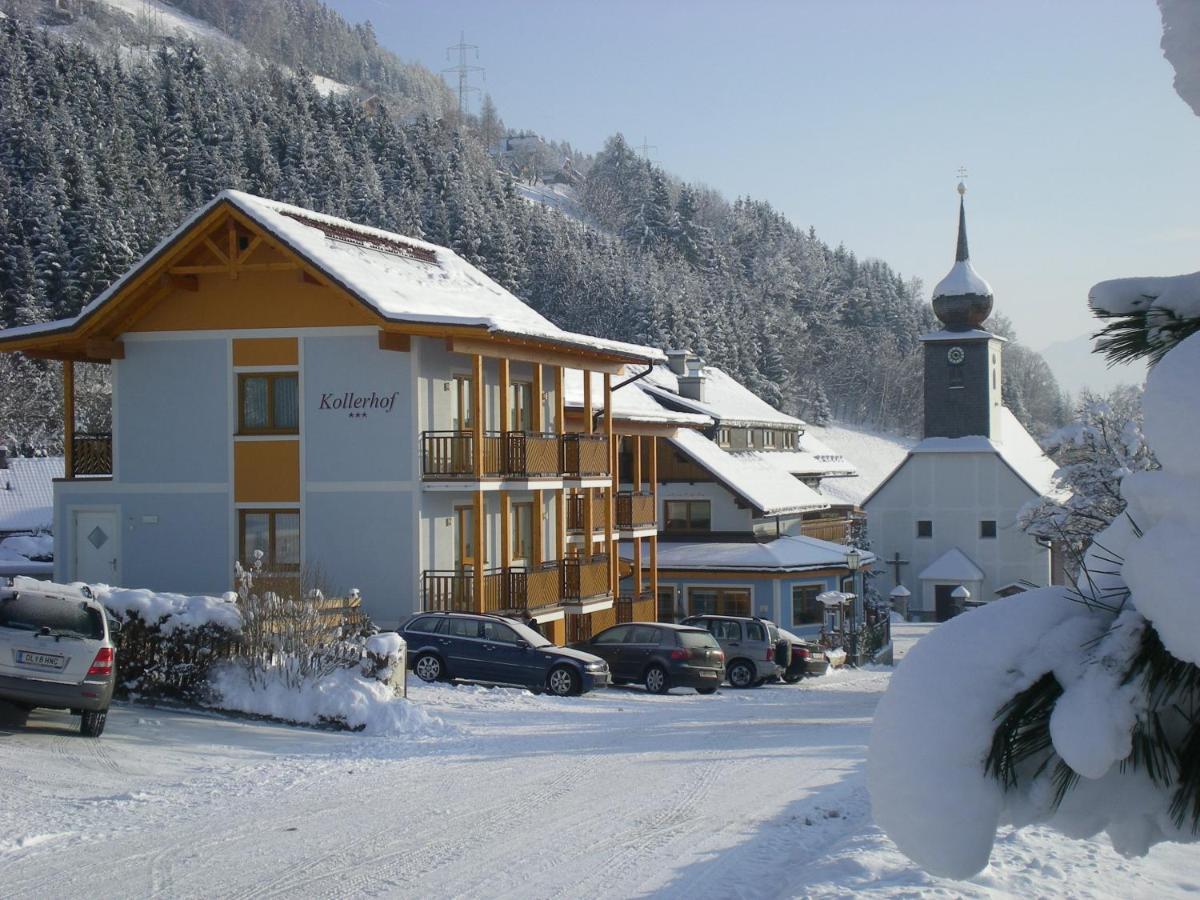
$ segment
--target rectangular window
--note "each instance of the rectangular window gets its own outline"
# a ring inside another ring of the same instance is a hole
[[[763,444],[764,448],[774,448],[776,445],[776,436],[774,431],[764,430],[763,435]]]
[[[986,539],[993,539],[997,537],[997,523],[993,520],[984,520],[980,522],[980,537]]]
[[[475,560],[474,545],[474,508],[470,506],[455,507],[455,521],[457,533],[456,550],[456,567],[460,572],[473,568]]]
[[[298,374],[294,372],[283,373],[269,373],[239,374],[239,434],[298,434]]]
[[[298,510],[241,510],[240,515],[240,560],[246,567],[254,564],[256,551],[262,551],[262,566],[268,570],[298,571],[300,567],[300,515]]]
[[[917,538],[932,538],[933,534],[933,524],[931,520],[917,520]]]
[[[473,427],[473,416],[474,400],[473,379],[471,375],[463,374],[453,375],[453,380],[455,395],[455,416],[452,430],[463,431],[470,431]]]
[[[743,588],[688,588],[689,615],[704,615],[749,616],[751,612],[751,603],[750,590]]]
[[[665,504],[666,531],[705,532],[711,531],[711,503],[707,500],[667,500]]]
[[[960,389],[964,387],[964,373],[962,364],[949,364],[948,381],[948,386],[952,389]]]
[[[796,446],[796,440],[797,436],[795,432],[785,432],[784,435],[783,445],[785,450],[794,450]]]
[[[754,429],[746,429],[747,441],[747,446],[752,449],[756,446],[756,433]]]
[[[729,446],[731,437],[729,428],[720,428],[718,431],[718,444],[721,446]]]
[[[816,598],[824,589],[822,585],[799,585],[792,588],[792,625],[801,625],[820,624],[823,620],[824,609],[823,605],[817,602]]]
[[[524,382],[513,382],[511,386],[511,393],[510,430],[514,432],[528,432],[532,430],[532,409],[533,405],[532,384]]]
[[[675,597],[676,592],[674,586],[659,586],[657,601],[658,612],[657,621],[662,622],[673,623],[678,620]]]
[[[511,508],[511,535],[512,557],[515,564],[528,564],[532,557],[533,527],[532,529],[533,503],[514,503]]]

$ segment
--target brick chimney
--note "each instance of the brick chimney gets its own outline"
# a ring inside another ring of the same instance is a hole
[[[689,355],[686,360],[684,371],[678,378],[679,392],[682,397],[701,403],[705,402],[705,383],[704,362],[699,356]]]

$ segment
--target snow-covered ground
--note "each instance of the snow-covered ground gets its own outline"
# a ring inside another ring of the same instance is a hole
[[[842,671],[811,682],[703,697],[679,691],[663,698],[624,688],[569,700],[467,686],[413,686],[409,694],[442,722],[418,739],[390,739],[308,730],[132,706],[115,706],[101,740],[79,739],[68,716],[37,711],[26,730],[0,731],[0,765],[6,776],[0,812],[0,881],[5,897],[91,896],[101,884],[123,896],[303,896],[624,897],[649,895],[689,897],[967,896],[1180,897],[1200,890],[1194,848],[1159,845],[1143,860],[1124,861],[1102,842],[1072,842],[1045,829],[1001,836],[990,868],[970,883],[935,880],[915,869],[871,822],[863,769],[871,717],[890,670]],[[933,626],[896,625],[898,654]]]

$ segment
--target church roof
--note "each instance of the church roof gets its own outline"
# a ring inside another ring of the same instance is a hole
[[[947,582],[951,581],[960,583],[981,581],[985,578],[982,570],[959,548],[953,547],[941,555],[917,575],[920,580],[930,580]]]
[[[919,454],[958,453],[991,453],[997,456],[1038,496],[1058,497],[1062,494],[1054,485],[1054,475],[1058,468],[1006,406],[1001,411],[1003,440],[995,440],[982,436],[969,436],[957,438],[931,437],[923,440],[911,449],[904,459],[863,501],[864,506],[902,469],[909,459]]]

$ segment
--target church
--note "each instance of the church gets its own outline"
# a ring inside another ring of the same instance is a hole
[[[876,583],[881,594],[908,592],[907,610],[910,620],[943,621],[967,608],[1057,580],[1053,575],[1059,568],[1050,547],[1021,531],[1016,520],[1025,503],[1053,493],[1054,464],[1002,401],[1002,356],[1005,339],[982,329],[993,308],[993,291],[969,261],[963,184],[959,183],[960,207],[956,263],[933,291],[932,304],[942,329],[924,336],[924,436],[900,464],[864,501],[873,551],[884,566]]]

